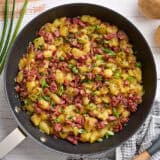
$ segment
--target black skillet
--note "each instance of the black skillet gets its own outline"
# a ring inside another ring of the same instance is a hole
[[[98,154],[105,152],[118,146],[132,136],[142,124],[146,118],[150,111],[152,104],[154,100],[156,89],[156,80],[157,82],[156,74],[155,63],[150,49],[146,41],[142,35],[131,22],[130,22],[124,17],[110,9],[104,7],[91,4],[80,3],[78,4],[69,4],[56,7],[49,10],[43,13],[31,21],[21,32],[14,43],[10,51],[7,63],[4,77],[5,81],[5,86],[6,94],[10,107],[20,129],[13,132],[17,135],[21,131],[26,135],[32,138],[36,142],[53,151],[57,151],[65,153],[68,155],[86,155],[86,156]],[[145,92],[142,104],[139,105],[137,112],[133,113],[129,121],[127,126],[125,126],[123,130],[112,137],[100,143],[88,144],[90,143],[79,143],[78,145],[74,145],[64,140],[58,139],[54,139],[53,137],[45,135],[32,125],[27,114],[18,107],[16,106],[21,106],[21,103],[14,89],[15,85],[14,79],[16,76],[18,69],[18,63],[23,54],[26,52],[26,47],[30,41],[31,41],[36,37],[36,33],[40,28],[43,25],[48,22],[52,22],[56,18],[64,16],[71,17],[84,15],[85,14],[95,16],[105,22],[109,22],[116,25],[127,33],[132,44],[137,54],[136,55],[137,59],[142,63],[143,81],[143,84]],[[2,142],[4,147],[7,145],[7,141],[9,138],[13,139],[16,137],[11,133],[8,139],[6,139]],[[8,151],[5,151],[5,154],[15,146],[16,144],[13,144],[12,147],[8,148]],[[1,157],[5,155],[0,151]],[[21,141],[17,139],[17,143]],[[0,147],[3,148],[1,144],[0,143]]]

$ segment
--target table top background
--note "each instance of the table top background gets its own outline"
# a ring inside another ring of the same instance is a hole
[[[156,63],[157,67],[158,83],[158,87],[156,96],[156,100],[160,100],[160,48],[157,47],[154,41],[154,34],[156,29],[159,24],[160,26],[160,20],[152,20],[144,18],[138,11],[137,4],[137,0],[101,0],[87,0],[89,1],[81,0],[29,0],[29,3],[26,15],[25,15],[22,27],[21,28],[26,24],[32,19],[40,13],[49,8],[66,3],[77,2],[93,3],[105,6],[114,10],[118,12],[126,17],[133,23],[137,26],[137,27],[142,33],[148,42],[152,50]],[[23,142],[5,157],[5,160],[61,160],[65,160],[65,156],[54,152],[54,153],[47,150],[41,146],[32,141],[30,138],[26,138]],[[13,129],[17,127],[17,125],[12,115],[4,95],[3,84],[3,75],[1,75],[0,78],[0,141],[8,135]],[[0,0],[0,30],[2,29],[2,25],[4,0]],[[23,1],[21,0],[17,0],[18,5],[16,7],[16,15],[18,15],[20,7],[21,7]]]

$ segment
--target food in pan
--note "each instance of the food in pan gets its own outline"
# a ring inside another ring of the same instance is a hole
[[[102,21],[92,16],[84,15],[80,17],[68,18],[64,17],[56,19],[52,23],[48,23],[41,27],[38,33],[38,37],[29,43],[26,54],[24,54],[19,63],[19,70],[16,79],[16,83],[15,90],[19,95],[23,104],[23,108],[30,114],[32,123],[43,132],[49,135],[67,140],[74,144],[78,144],[78,142],[100,142],[104,139],[114,135],[114,133],[120,131],[128,121],[131,113],[136,111],[138,104],[142,102],[143,89],[142,82],[141,63],[136,61],[132,46],[129,42],[127,35],[116,26]]]

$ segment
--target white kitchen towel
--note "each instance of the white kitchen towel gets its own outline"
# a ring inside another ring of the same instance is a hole
[[[152,110],[145,122],[134,136],[133,136],[126,142],[116,149],[116,160],[132,160],[133,157],[138,154],[142,152],[146,149],[150,147],[152,145],[152,141],[154,141],[160,134],[160,103],[156,102],[155,102],[153,106]],[[157,152],[156,154],[152,156],[151,160],[160,160],[160,152]]]

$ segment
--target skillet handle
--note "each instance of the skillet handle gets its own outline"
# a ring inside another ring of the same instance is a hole
[[[12,150],[26,138],[26,137],[19,128],[17,128],[13,130],[5,139],[0,142],[0,159],[1,159],[8,153]]]

